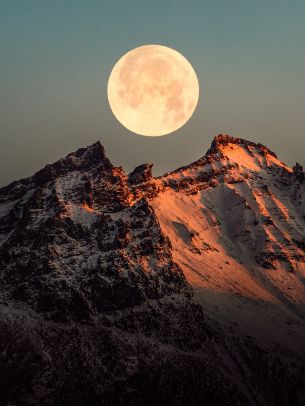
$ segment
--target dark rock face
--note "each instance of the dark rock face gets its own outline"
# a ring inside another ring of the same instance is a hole
[[[216,167],[225,157],[217,147],[222,143],[235,142],[258,148],[262,154],[271,153],[266,147],[227,136],[217,136],[207,155],[188,167],[192,175],[180,176],[184,168],[159,178],[152,177],[152,164],[140,165],[128,177],[122,168],[112,166],[99,142],[83,148],[44,168],[31,177],[11,184],[0,190],[0,367],[3,375],[0,381],[0,403],[4,405],[152,405],[247,405],[251,404],[278,405],[302,405],[305,397],[303,372],[305,361],[297,352],[284,350],[234,330],[223,330],[214,320],[205,315],[201,306],[194,302],[192,289],[172,254],[172,244],[163,232],[151,200],[167,189],[188,194],[215,187],[221,182],[232,184],[242,182],[247,178],[237,164],[227,163]],[[267,254],[257,259],[271,267],[276,259]],[[304,252],[303,240],[299,238],[294,243]],[[301,193],[296,189],[298,201],[302,204]],[[219,252],[206,244],[206,251]]]
[[[94,168],[98,167],[103,170],[109,170],[113,168],[112,164],[106,156],[103,146],[98,142],[90,146],[90,148],[82,148],[60,160],[53,164],[47,165],[33,176],[32,179],[36,184],[42,185],[49,181],[65,174],[69,172],[76,171],[85,171]]]
[[[294,167],[293,165],[293,172],[296,179],[301,183],[303,183],[305,175],[304,174],[302,165],[301,165],[298,163],[296,163]]]
[[[177,293],[189,297],[191,290],[178,266],[172,260],[169,244],[162,233],[157,219],[147,200],[143,198],[133,205],[128,202],[132,197],[124,171],[120,168],[114,168],[104,154],[103,148],[97,143],[87,149],[82,149],[53,164],[48,166],[28,180],[29,190],[15,202],[16,184],[8,198],[14,203],[8,213],[0,219],[0,229],[2,233],[2,244],[0,250],[0,263],[2,271],[2,291],[7,299],[24,303],[56,320],[63,320],[71,318],[75,320],[84,320],[97,311],[111,311],[135,306],[148,299],[157,299],[167,295]],[[3,200],[8,196],[2,192]]]
[[[134,185],[149,181],[153,178],[152,172],[152,168],[153,164],[149,163],[147,163],[137,167],[129,174],[128,178],[129,184]]]
[[[153,164],[147,163],[137,167],[130,173],[128,177],[128,181],[131,191],[133,195],[134,199],[138,199],[142,197],[151,198],[155,197],[158,193],[158,189],[154,178],[152,174],[152,168]]]

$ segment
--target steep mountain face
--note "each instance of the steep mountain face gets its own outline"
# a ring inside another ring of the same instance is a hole
[[[35,310],[42,311],[55,319],[71,318],[75,320],[87,319],[91,312],[122,309],[139,304],[148,299],[157,299],[169,294],[178,293],[189,296],[190,290],[179,267],[173,262],[169,243],[162,233],[153,209],[144,198],[131,205],[132,195],[128,187],[127,178],[122,168],[115,168],[105,156],[102,146],[98,143],[86,149],[82,149],[53,164],[46,167],[30,178],[23,181],[14,183],[0,191],[1,210],[0,227],[1,242],[0,265],[2,271],[2,282],[5,287],[2,291],[6,298],[29,304]]]
[[[195,288],[199,301],[223,322],[238,323],[246,330],[304,349],[305,335],[304,315],[305,311],[305,195],[304,175],[302,168],[298,165],[291,169],[281,162],[276,155],[264,146],[228,136],[219,135],[214,140],[210,149],[204,157],[189,165],[156,179],[156,188],[163,190],[152,202],[164,233],[172,243],[174,261],[179,264],[187,279]]]
[[[1,404],[20,405],[143,405],[226,405],[300,405],[305,403],[305,381],[301,372],[305,366],[305,192],[303,169],[298,163],[292,170],[277,159],[276,155],[264,146],[228,136],[218,135],[203,158],[189,165],[157,178],[152,176],[152,164],[141,165],[128,175],[119,167],[113,167],[99,143],[79,150],[40,171],[31,177],[15,182],[0,190],[0,323],[2,334],[0,338],[0,367],[3,372],[0,388]]]

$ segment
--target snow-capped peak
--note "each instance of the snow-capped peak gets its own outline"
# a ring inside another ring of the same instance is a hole
[[[48,268],[51,272],[60,270],[62,277],[67,280],[68,288],[74,289],[82,278],[83,269],[95,271],[98,267],[104,288],[116,280],[134,284],[132,277],[148,278],[155,288],[149,287],[149,295],[163,295],[166,271],[173,270],[172,280],[178,280],[179,287],[171,286],[168,291],[188,292],[187,283],[180,272],[182,268],[187,281],[201,292],[206,289],[223,294],[234,294],[261,300],[278,301],[280,296],[286,299],[280,302],[281,311],[285,313],[287,302],[293,310],[304,306],[305,243],[304,176],[302,166],[296,165],[293,170],[280,161],[275,154],[263,145],[224,135],[218,135],[205,155],[193,163],[154,179],[151,163],[138,166],[128,177],[121,167],[113,167],[100,143],[81,149],[46,167],[31,177],[0,189],[0,224],[1,266],[9,276],[12,271],[16,275],[28,274],[30,268],[37,269],[37,278],[44,278],[43,269]],[[145,297],[148,293],[145,286],[142,293]]]
[[[76,171],[89,170],[92,168],[99,166],[103,169],[110,169],[113,167],[111,163],[105,154],[104,147],[99,143],[101,142],[97,142],[86,148],[80,148],[75,152],[70,154],[56,162],[52,164],[47,165],[42,169],[35,174],[32,178],[34,182],[39,183],[43,183],[50,180],[55,178],[68,172]]]

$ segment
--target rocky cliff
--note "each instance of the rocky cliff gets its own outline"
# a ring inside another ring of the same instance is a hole
[[[128,175],[122,168],[113,166],[99,143],[83,148],[44,168],[31,177],[13,183],[0,190],[0,293],[1,305],[0,365],[3,373],[0,382],[0,400],[6,405],[202,405],[302,405],[305,401],[305,383],[302,372],[305,366],[305,298],[305,235],[304,172],[298,163],[291,170],[263,145],[219,134],[214,140],[208,152],[196,162],[159,177],[152,176],[152,164],[141,165]]]

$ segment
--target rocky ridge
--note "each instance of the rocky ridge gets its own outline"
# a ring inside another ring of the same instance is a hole
[[[2,291],[6,297],[28,304],[37,311],[50,312],[55,318],[72,317],[78,319],[87,318],[91,311],[104,311],[130,307],[149,299],[159,299],[165,295],[177,293],[190,296],[190,288],[186,283],[180,269],[172,260],[169,241],[163,235],[153,209],[148,203],[147,199],[138,199],[136,203],[131,205],[133,196],[129,189],[127,178],[122,168],[113,167],[105,155],[101,145],[97,143],[86,149],[81,149],[52,165],[48,165],[29,179],[15,183],[0,191],[0,199],[2,206],[0,224],[1,246],[0,264],[2,271],[2,282],[5,287]]]
[[[3,404],[89,405],[154,404],[178,405],[227,404],[301,405],[305,398],[302,374],[305,364],[304,338],[305,235],[304,170],[298,163],[292,170],[281,162],[274,153],[262,145],[220,134],[203,157],[191,164],[159,177],[152,176],[152,164],[141,165],[128,175],[122,169],[111,164],[99,142],[81,149],[44,168],[31,177],[13,183],[0,189],[0,270],[1,328],[5,333],[0,340],[0,365],[4,374],[0,386],[0,398]]]

